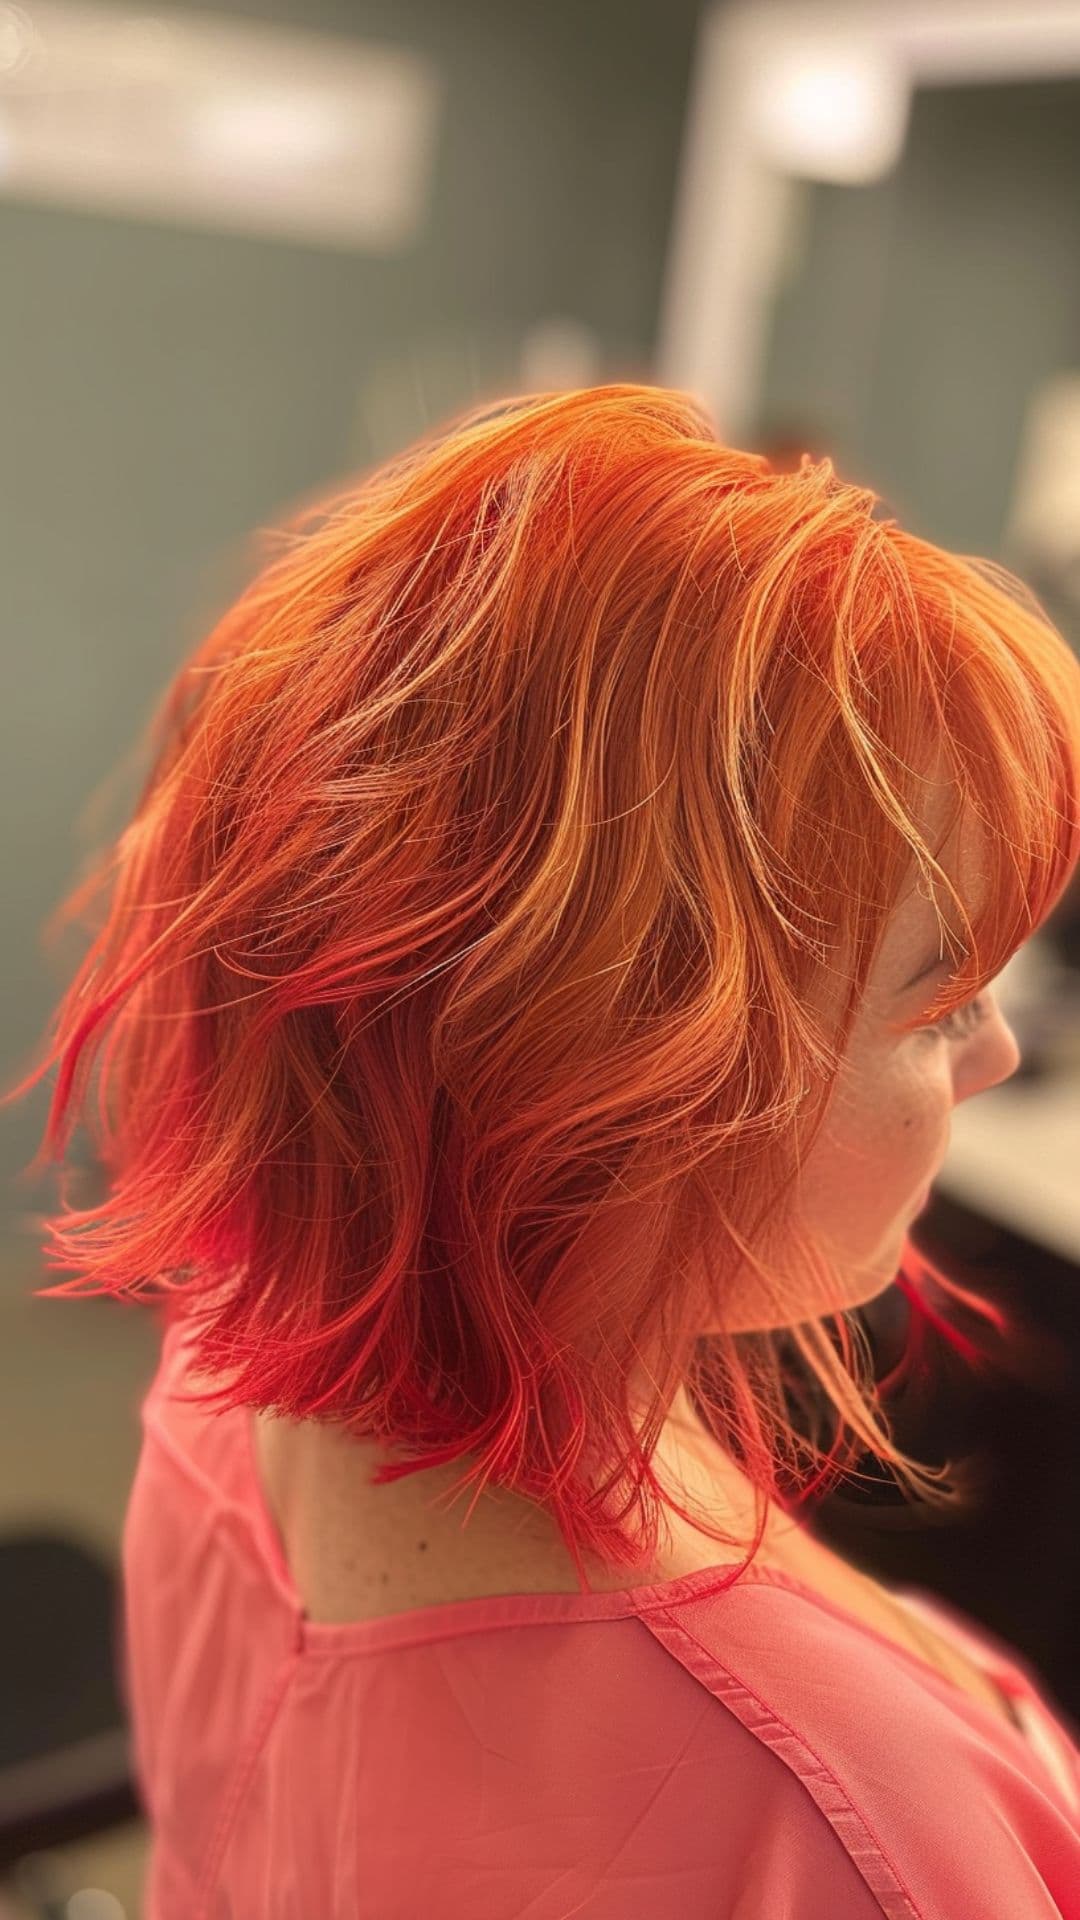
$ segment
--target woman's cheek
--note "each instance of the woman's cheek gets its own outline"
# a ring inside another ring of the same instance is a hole
[[[819,1226],[855,1257],[863,1257],[894,1229],[898,1217],[914,1217],[919,1192],[937,1173],[948,1145],[949,1085],[938,1061],[907,1053],[868,1062],[857,1099],[851,1087],[836,1104],[808,1196]]]

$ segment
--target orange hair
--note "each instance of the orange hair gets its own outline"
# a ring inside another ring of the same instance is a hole
[[[43,1222],[70,1280],[40,1297],[88,1291],[154,1303],[197,1328],[197,1370],[225,1384],[198,1399],[344,1423],[403,1452],[378,1481],[468,1456],[463,1480],[510,1486],[551,1510],[585,1585],[582,1549],[618,1566],[653,1553],[666,1494],[649,1463],[671,1393],[681,1382],[762,1497],[779,1498],[788,1466],[804,1499],[848,1467],[860,1442],[935,1511],[956,1505],[959,1485],[896,1447],[859,1326],[848,1311],[770,1333],[710,1332],[744,1262],[782,1287],[799,1271],[836,1299],[823,1253],[793,1235],[782,1275],[764,1261],[761,1236],[797,1180],[792,1127],[820,1124],[873,956],[911,862],[945,880],[912,815],[928,741],[944,749],[954,792],[987,829],[991,880],[980,920],[965,919],[970,956],[932,1005],[943,1012],[983,986],[1058,903],[1080,855],[1080,665],[1027,589],[997,566],[945,552],[875,516],[876,494],[838,479],[828,458],[787,473],[719,442],[694,396],[627,382],[480,407],[273,531],[267,562],[178,672],[151,724],[152,765],[130,823],[52,919],[52,931],[104,895],[96,936],[60,1006],[49,1054],[16,1096],[61,1062],[41,1153],[62,1161],[88,1066],[110,1028],[97,1105],[105,1201]],[[981,1352],[929,1306],[927,1276],[1002,1331],[1001,1311],[948,1279],[907,1241],[899,1280],[914,1307],[908,1364],[929,1320],[976,1366]],[[797,1432],[787,1395],[813,1390],[838,1417],[832,1448]],[[847,1001],[831,1031],[808,1011],[811,987],[840,953]],[[642,1363],[659,1371],[643,1428],[630,1420],[626,1383]]]

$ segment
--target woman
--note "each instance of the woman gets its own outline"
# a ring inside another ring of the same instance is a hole
[[[49,1232],[85,1285],[158,1304],[165,1336],[124,1534],[128,1679],[139,1777],[152,1827],[146,1920],[511,1920],[722,1920],[1080,1916],[1080,1761],[1073,1727],[1018,1656],[928,1594],[886,1587],[815,1539],[802,1511],[869,1449],[931,1513],[971,1508],[970,1461],[933,1470],[897,1448],[855,1311],[897,1281],[923,1326],[927,1275],[991,1320],[994,1311],[917,1258],[907,1233],[947,1152],[952,1107],[1009,1077],[1019,1058],[991,982],[1062,896],[1080,855],[1080,664],[1016,580],[908,535],[822,460],[785,473],[718,442],[696,400],[655,386],[620,384],[509,402],[465,417],[290,525],[270,559],[179,675],[154,727],[155,758],[133,821],[96,878],[113,886],[109,915],[63,1006],[50,1059],[63,1062],[46,1142],[60,1152],[78,1063],[111,1021],[110,1198]]]

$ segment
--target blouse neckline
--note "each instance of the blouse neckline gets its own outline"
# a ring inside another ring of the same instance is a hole
[[[296,1619],[299,1642],[310,1653],[326,1655],[369,1652],[511,1625],[627,1617],[671,1609],[724,1589],[738,1560],[724,1561],[662,1582],[593,1593],[513,1593],[478,1596],[405,1609],[373,1619],[338,1622],[312,1621],[302,1603],[261,1478],[252,1409],[242,1409],[244,1474],[253,1522],[267,1570]],[[882,1632],[861,1616],[788,1570],[753,1562],[736,1583],[772,1586],[789,1590],[902,1659],[927,1682],[1030,1750],[1029,1738],[1014,1712],[1008,1721],[922,1655]],[[933,1595],[903,1584],[886,1590],[918,1621],[928,1608],[932,1628],[975,1662],[1010,1706],[1016,1698],[1042,1704],[1036,1688],[1023,1668],[980,1641],[976,1646]]]
[[[252,1408],[235,1407],[217,1419],[230,1429],[238,1475],[232,1500],[253,1539],[263,1573],[292,1618],[295,1650],[312,1659],[360,1656],[520,1625],[572,1623],[663,1614],[731,1587],[730,1576],[740,1561],[720,1562],[659,1583],[592,1593],[507,1593],[440,1602],[366,1620],[323,1622],[310,1619],[295,1583],[261,1478]],[[907,1583],[886,1589],[917,1620],[927,1613],[935,1632],[979,1666],[1007,1701],[1017,1703],[1025,1717],[1009,1721],[920,1654],[885,1634],[858,1614],[785,1569],[754,1563],[740,1575],[736,1587],[751,1584],[787,1590],[904,1662],[928,1688],[1001,1741],[1012,1742],[1060,1788],[1067,1774],[1070,1798],[1077,1790],[1071,1755],[1066,1757],[1050,1706],[1024,1660],[995,1642],[992,1631],[969,1627],[940,1596]],[[201,1479],[208,1476],[157,1419],[153,1422],[167,1449]],[[168,1397],[172,1380],[161,1379],[156,1390]],[[1054,1750],[1054,1765],[1045,1757],[1048,1744]]]

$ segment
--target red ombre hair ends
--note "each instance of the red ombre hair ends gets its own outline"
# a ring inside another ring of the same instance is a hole
[[[478,407],[274,530],[256,575],[177,673],[149,728],[149,766],[133,818],[51,920],[52,933],[94,903],[93,941],[58,1009],[45,1058],[7,1102],[60,1063],[43,1145],[28,1174],[63,1158],[99,1050],[99,1097],[87,1114],[108,1197],[45,1221],[48,1265],[77,1276],[39,1296],[105,1292],[191,1321],[207,1407],[241,1405],[341,1423],[406,1455],[379,1479],[461,1458],[464,1479],[514,1488],[550,1510],[584,1579],[581,1551],[627,1566],[652,1553],[665,1500],[648,1459],[672,1392],[681,1382],[762,1495],[776,1499],[783,1470],[821,1488],[867,1447],[927,1507],[955,1508],[961,1483],[899,1451],[850,1312],[775,1333],[725,1333],[724,1298],[744,1262],[773,1275],[762,1249],[792,1190],[792,1129],[823,1116],[875,946],[912,861],[934,867],[912,813],[929,744],[987,834],[990,889],[942,1008],[969,999],[1055,908],[1080,856],[1080,663],[1023,585],[994,564],[948,553],[873,515],[878,497],[807,458],[795,473],[719,443],[698,399],[626,382]],[[929,1277],[1008,1337],[1001,1311],[953,1283],[906,1242],[901,1274],[918,1349]],[[839,1421],[829,1452],[791,1425],[789,1348]],[[832,1030],[809,1011],[811,982],[840,953],[850,956],[844,1011]],[[780,1284],[803,1272],[828,1293],[825,1256],[793,1233]],[[643,1426],[631,1420],[626,1383],[644,1363],[657,1387]],[[952,1345],[978,1365],[980,1349],[946,1326]]]

